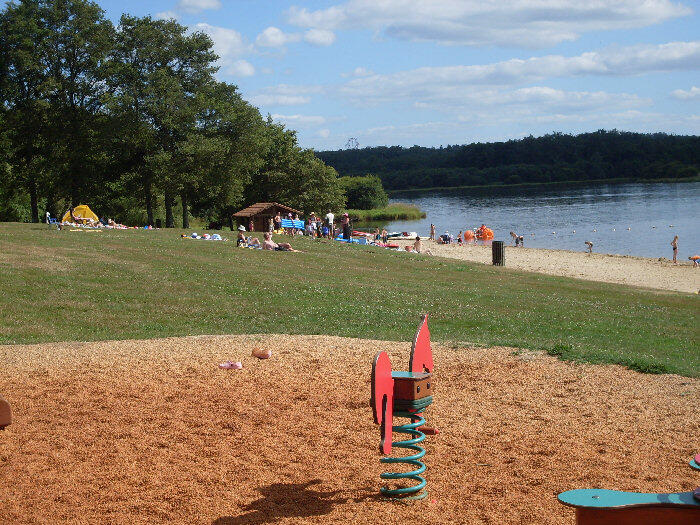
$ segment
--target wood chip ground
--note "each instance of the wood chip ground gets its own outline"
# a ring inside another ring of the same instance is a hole
[[[382,501],[377,496],[380,485],[379,438],[368,403],[371,362],[376,351],[388,350],[394,370],[407,369],[410,344],[315,336],[269,336],[210,336],[136,341],[0,346],[0,392],[11,402],[16,422],[0,434],[0,523],[197,523],[222,525],[244,523],[411,523],[574,524],[574,511],[556,503],[556,494],[567,489],[600,487],[633,491],[683,491],[700,486],[700,476],[686,465],[700,450],[700,380],[668,375],[643,375],[620,367],[571,364],[544,355],[508,349],[434,345],[436,400],[424,415],[441,433],[427,439],[428,499],[409,504]],[[272,358],[261,362],[249,355],[255,346],[272,349]],[[219,370],[220,361],[242,359],[244,370]]]

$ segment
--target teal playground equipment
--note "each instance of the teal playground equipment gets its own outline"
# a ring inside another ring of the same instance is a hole
[[[557,495],[562,504],[576,508],[576,525],[640,525],[644,524],[661,525],[700,525],[700,487],[694,491],[675,493],[639,493],[600,489],[584,489],[570,490]],[[700,453],[689,463],[692,468],[700,471]]]
[[[426,313],[422,318],[413,342],[409,364],[409,371],[392,372],[390,360],[386,352],[378,352],[374,359],[372,372],[370,404],[373,408],[374,422],[380,426],[380,453],[389,455],[394,447],[410,451],[409,455],[381,458],[379,462],[390,465],[405,465],[414,470],[395,472],[385,472],[380,475],[381,479],[390,481],[394,485],[410,484],[406,486],[385,486],[380,489],[381,494],[390,499],[421,499],[427,496],[426,479],[422,476],[427,466],[421,461],[427,452],[421,445],[426,438],[426,433],[433,434],[438,433],[435,429],[426,427],[422,413],[433,401],[432,395],[434,388],[432,377],[433,361]],[[394,432],[409,437],[401,441],[392,441]],[[393,425],[394,418],[405,418],[410,421],[401,425]]]

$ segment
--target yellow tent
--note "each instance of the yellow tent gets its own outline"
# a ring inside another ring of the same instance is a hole
[[[99,219],[92,211],[87,205],[80,205],[75,207],[73,211],[74,215],[77,219],[82,219],[84,220],[91,219],[98,223]],[[62,222],[72,222],[70,215],[70,210],[65,213],[62,219]]]

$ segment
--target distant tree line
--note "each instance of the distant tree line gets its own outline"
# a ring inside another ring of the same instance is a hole
[[[13,0],[0,11],[0,220],[38,220],[46,209],[55,217],[71,205],[88,204],[102,217],[112,217],[124,222],[154,224],[155,217],[164,215],[165,225],[173,228],[177,216],[186,228],[191,215],[228,225],[232,213],[255,201],[278,201],[305,211],[343,208],[346,200],[335,170],[298,145],[295,132],[262,117],[257,109],[243,100],[236,86],[215,80],[217,58],[210,38],[202,32],[192,32],[175,21],[123,15],[115,27],[96,3],[86,0]]]
[[[647,134],[601,130],[596,132],[577,135],[557,133],[502,142],[447,146],[438,148],[414,147],[376,147],[316,152],[319,158],[345,176],[359,176],[371,173],[379,176],[387,190],[436,187],[577,181],[612,179],[652,180],[669,178],[680,179],[696,177],[700,174],[700,137],[670,135],[662,133]]]

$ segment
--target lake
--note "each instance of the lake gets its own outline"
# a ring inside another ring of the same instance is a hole
[[[700,182],[686,183],[644,183],[546,188],[542,187],[477,189],[453,189],[398,193],[391,194],[391,202],[403,202],[414,204],[427,213],[427,218],[417,221],[395,221],[385,225],[388,231],[415,231],[422,236],[428,236],[431,222],[435,224],[438,235],[448,231],[456,236],[460,230],[473,229],[484,223],[494,231],[496,240],[512,241],[508,232],[513,231],[524,236],[526,247],[576,250],[583,251],[587,240],[593,242],[595,252],[652,257],[672,257],[671,241],[674,235],[679,235],[679,260],[687,261],[688,256],[700,253]]]

